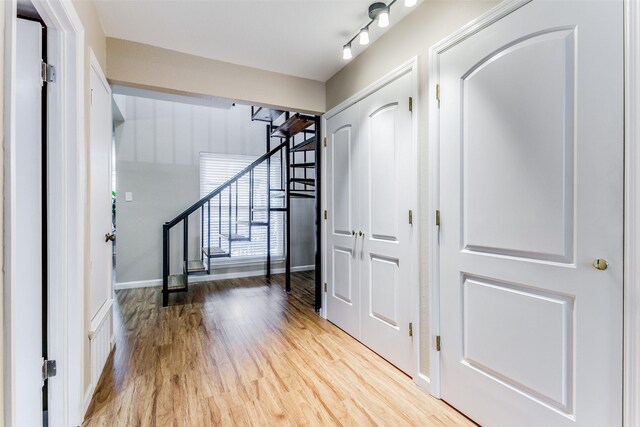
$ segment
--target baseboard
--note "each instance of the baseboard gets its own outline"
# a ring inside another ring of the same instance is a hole
[[[426,392],[431,394],[431,383],[430,378],[425,375],[421,373],[420,373],[415,377],[414,378],[414,382],[422,389]]]
[[[251,270],[249,271],[241,271],[229,273],[224,273],[199,276],[190,276],[189,283],[200,283],[215,280],[219,280],[240,278],[264,276],[264,270]],[[162,286],[162,279],[153,279],[149,280],[125,282],[115,283],[115,290],[119,290],[141,288],[158,286]],[[298,272],[315,270],[315,265],[306,265],[304,266],[299,266],[291,267],[291,272]],[[272,268],[272,274],[281,274],[285,273],[285,268]]]
[[[104,311],[102,308],[92,321],[89,333],[90,353],[90,357],[91,363],[90,367],[91,373],[91,381],[92,387],[96,387],[105,367],[113,347],[112,342],[114,334],[113,321],[112,299],[105,304],[106,308]]]
[[[90,384],[84,395],[82,414],[82,420],[86,419],[85,418],[90,405],[94,390],[94,385]]]
[[[93,336],[100,326],[106,317],[110,315],[112,310],[113,303],[113,299],[107,299],[92,319],[90,323],[89,333],[89,339],[93,339]]]
[[[115,290],[120,290],[140,288],[159,286],[163,285],[162,284],[162,279],[154,279],[150,280],[134,281],[116,283],[114,287]]]

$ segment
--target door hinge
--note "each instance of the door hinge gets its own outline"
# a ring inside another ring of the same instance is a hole
[[[54,66],[50,65],[43,61],[41,61],[41,79],[43,83],[54,83],[56,79],[56,71]]]
[[[43,381],[51,377],[52,377],[56,376],[57,370],[56,361],[54,360],[44,360],[43,358],[42,369],[42,377]]]
[[[436,99],[438,102],[439,104],[440,100],[440,85],[438,84],[436,84]]]
[[[413,326],[411,321],[409,324],[408,333],[409,333],[409,337],[413,337]]]
[[[412,210],[409,210],[409,214],[408,216],[409,220],[409,224],[412,225],[413,223],[413,215]]]
[[[441,351],[441,338],[440,336],[436,336],[436,351]]]
[[[324,210],[324,219],[327,220],[328,218],[328,214],[327,210]]]
[[[323,139],[323,144],[325,148],[327,145],[327,139],[325,136]]]
[[[413,110],[413,98],[411,97],[409,97],[409,111],[412,112]]]
[[[325,281],[324,286],[324,291],[326,294],[327,290],[327,284]]]
[[[436,226],[440,226],[440,211],[438,210],[436,210],[435,215],[435,224]]]

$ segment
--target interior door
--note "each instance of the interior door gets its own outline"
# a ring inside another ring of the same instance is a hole
[[[410,223],[409,212],[416,209],[416,168],[417,162],[412,145],[412,114],[409,108],[409,98],[411,94],[411,74],[407,73],[369,96],[362,101],[360,116],[361,155],[359,172],[360,186],[359,244],[357,256],[361,261],[361,341],[402,370],[408,373],[415,372],[413,344],[409,329],[412,318],[412,303],[413,291],[417,286],[417,266],[411,263],[417,248],[413,249],[413,227]]]
[[[12,344],[10,357],[18,377],[12,379],[12,398],[15,403],[15,418],[13,424],[17,426],[37,426],[43,423],[42,367],[43,345],[43,297],[42,293],[43,279],[43,262],[41,249],[43,244],[43,216],[44,212],[42,200],[43,191],[42,178],[42,82],[40,76],[42,56],[42,28],[39,22],[18,19],[16,31],[16,112],[15,135],[16,140],[13,164],[15,202],[12,211],[14,226],[11,231],[15,247],[11,249],[18,285],[11,296],[17,309],[12,315],[14,323],[10,325],[15,338]]]
[[[91,72],[91,108],[90,175],[91,245],[91,278],[90,307],[92,319],[112,296],[112,242],[105,237],[112,233],[111,182],[112,136],[111,109],[111,90],[101,72],[92,65]]]
[[[327,223],[327,318],[339,327],[356,338],[360,338],[360,276],[358,254],[358,239],[356,234],[359,218],[359,166],[360,153],[358,117],[358,105],[356,104],[327,120],[326,130],[328,143],[326,159],[326,192],[327,208],[329,213]]]
[[[441,115],[441,236],[441,396],[478,423],[488,426],[560,426],[569,425],[620,426],[622,412],[623,162],[623,1],[532,1],[440,55]]]

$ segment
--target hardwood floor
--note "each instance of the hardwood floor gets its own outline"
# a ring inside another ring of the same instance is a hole
[[[275,276],[269,281],[262,277],[219,281],[193,285],[188,294],[173,294],[170,299],[170,307],[162,309],[159,287],[118,291],[114,314],[115,319],[116,345],[97,387],[83,426],[171,426],[318,425],[457,426],[473,424],[450,407],[420,390],[408,377],[335,326],[316,315],[312,307],[312,273],[298,273],[293,276],[292,291],[288,296],[283,289],[283,275]]]

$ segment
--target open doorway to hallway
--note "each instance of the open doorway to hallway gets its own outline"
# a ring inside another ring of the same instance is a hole
[[[272,109],[248,106],[224,99],[196,98],[115,86],[113,102],[115,158],[115,224],[118,236],[115,252],[115,290],[162,285],[165,276],[169,292],[164,303],[170,304],[169,293],[188,290],[187,284],[214,280],[316,270],[316,226],[319,206],[316,195],[315,117]],[[298,118],[307,119],[306,128],[297,135],[277,135],[276,128],[288,121]],[[161,226],[174,223],[164,239]],[[290,148],[287,156],[285,141]],[[221,194],[210,198],[212,192]],[[190,210],[183,218],[175,219]]]
[[[46,27],[39,14],[29,1],[19,3],[16,33],[17,48],[16,55],[16,123],[15,127],[16,143],[13,168],[16,198],[14,203],[15,227],[12,231],[15,238],[15,268],[20,274],[21,285],[13,291],[15,299],[31,309],[27,312],[16,313],[15,320],[26,333],[17,337],[14,343],[14,351],[21,356],[15,360],[16,370],[24,375],[15,385],[13,391],[20,400],[17,416],[19,423],[48,426],[49,386],[47,361],[43,366],[43,372],[30,368],[41,364],[48,359],[48,253],[47,229],[48,223],[47,196],[48,180],[47,168],[48,158],[47,142],[48,138],[47,113],[47,38]],[[31,410],[35,403],[40,411]]]

